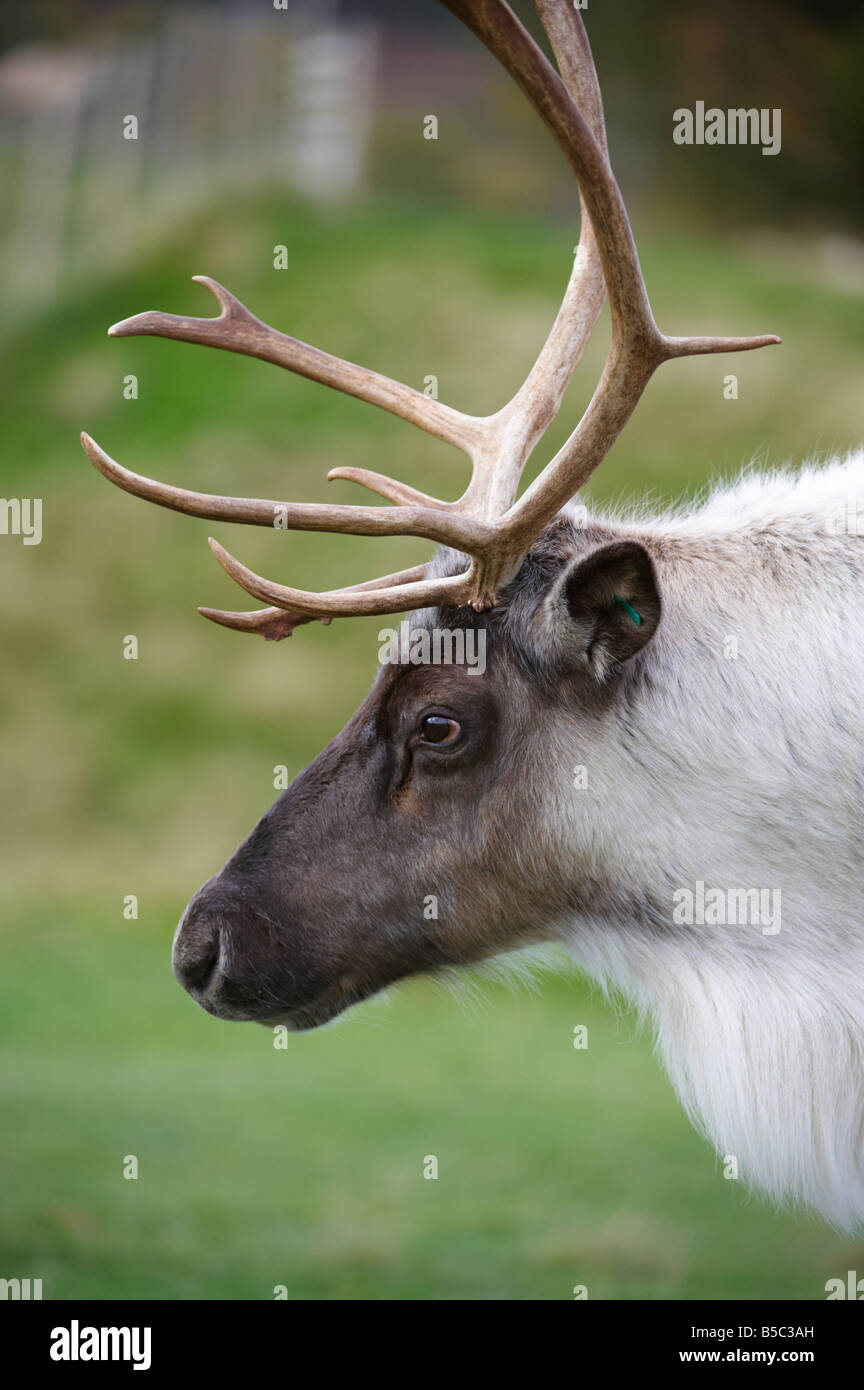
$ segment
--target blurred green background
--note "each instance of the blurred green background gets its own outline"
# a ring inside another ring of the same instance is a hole
[[[216,870],[275,797],[273,767],[299,771],[340,728],[372,682],[380,619],[308,626],[278,647],[218,629],[196,616],[195,605],[246,606],[205,546],[213,525],[147,506],[114,490],[89,467],[75,440],[83,427],[127,467],[204,491],[359,501],[355,488],[323,479],[337,463],[375,468],[452,497],[467,479],[463,459],[400,421],[259,362],[154,339],[107,341],[107,325],[145,307],[208,315],[212,302],[187,276],[212,274],[275,326],[418,386],[435,374],[442,400],[479,414],[496,408],[524,377],[555,313],[578,231],[566,172],[544,153],[559,188],[554,207],[515,196],[531,154],[500,143],[501,181],[472,192],[470,120],[452,150],[418,137],[429,94],[420,90],[414,106],[376,111],[365,185],[348,198],[317,202],[275,187],[187,209],[119,270],[69,280],[3,342],[3,495],[44,498],[44,539],[38,547],[0,536],[4,616],[0,702],[3,936],[0,975],[0,1277],[42,1277],[46,1298],[271,1298],[277,1284],[292,1298],[567,1299],[582,1284],[593,1298],[823,1298],[825,1279],[862,1265],[864,1250],[808,1217],[776,1213],[732,1181],[688,1124],[651,1052],[651,1042],[574,975],[542,976],[532,989],[472,978],[460,990],[418,980],[279,1051],[268,1029],[219,1023],[194,1007],[169,974],[170,937],[187,897]],[[851,210],[786,202],[778,219],[751,209],[714,227],[704,188],[683,226],[671,192],[636,197],[633,219],[655,312],[667,332],[781,333],[784,346],[756,354],[672,363],[660,372],[591,491],[596,500],[690,492],[755,457],[769,465],[857,445],[864,431],[860,378],[864,341],[864,260]],[[328,588],[423,559],[424,543],[274,534],[221,526],[214,533],[251,567],[289,583]],[[539,468],[575,425],[595,383],[609,335],[606,318],[531,469]],[[435,28],[436,41],[463,53],[460,35]],[[575,1025],[589,1026],[588,1051],[573,1050]],[[123,660],[125,635],[139,637],[139,660]],[[124,1156],[138,1156],[139,1180],[123,1180]],[[438,1181],[422,1178],[427,1154],[439,1158]],[[138,376],[138,399],[123,399],[123,377]],[[738,375],[738,400],[723,399],[727,373]],[[122,916],[127,894],[139,898],[137,921]],[[287,246],[287,269],[273,269],[274,245]],[[508,120],[527,129],[532,116],[517,105]],[[421,160],[439,165],[424,189]]]

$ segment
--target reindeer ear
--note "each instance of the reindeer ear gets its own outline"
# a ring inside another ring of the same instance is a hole
[[[661,603],[653,562],[644,547],[635,541],[622,541],[604,545],[572,561],[554,583],[543,604],[542,621],[545,639],[562,659],[587,669],[599,682],[607,679],[651,639],[660,621]]]

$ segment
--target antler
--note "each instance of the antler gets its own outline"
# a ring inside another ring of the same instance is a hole
[[[193,277],[213,294],[221,308],[217,318],[197,319],[150,311],[112,326],[109,336],[155,335],[256,356],[388,410],[467,454],[473,465],[469,485],[456,502],[438,500],[392,478],[359,468],[337,467],[327,477],[357,481],[395,505],[389,507],[335,506],[210,496],[156,482],[121,468],[85,434],[81,441],[94,466],[119,487],[161,505],[198,516],[288,529],[317,530],[362,535],[408,535],[426,538],[470,556],[468,568],[457,576],[428,578],[424,566],[333,592],[314,593],[273,583],[251,572],[211,539],[211,548],[225,569],[246,591],[273,606],[252,615],[199,610],[215,622],[278,639],[300,622],[445,604],[490,608],[499,589],[514,576],[533,541],[569,498],[583,487],[617,439],[657,366],[674,357],[752,349],[781,342],[774,334],[748,338],[666,337],[654,322],[625,206],[608,160],[601,97],[588,41],[580,15],[564,0],[535,0],[560,70],[560,77],[503,0],[440,0],[477,35],[513,77],[556,139],[578,179],[582,214],[581,235],[568,285],[551,331],[522,387],[495,415],[470,417],[387,377],[324,352],[265,325],[214,279]],[[569,439],[517,502],[518,486],[529,455],[553,418],[598,319],[605,293],[610,299],[612,339],[603,374],[587,410]]]

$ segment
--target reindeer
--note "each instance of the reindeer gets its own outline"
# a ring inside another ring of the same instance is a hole
[[[543,942],[559,943],[604,987],[633,1001],[652,1022],[668,1072],[694,1122],[747,1181],[777,1200],[805,1203],[847,1230],[864,1220],[864,930],[860,901],[864,799],[860,702],[864,673],[864,545],[842,510],[864,485],[864,451],[798,473],[750,474],[703,505],[658,515],[592,516],[572,503],[616,440],[655,370],[669,359],[763,348],[778,337],[671,337],[658,329],[651,310],[625,206],[608,160],[600,92],[581,17],[566,0],[536,0],[558,73],[502,0],[443,0],[506,68],[557,140],[580,185],[581,234],[568,284],[552,328],[524,384],[495,415],[474,418],[363,367],[343,361],[267,326],[213,279],[196,277],[218,300],[219,317],[199,319],[148,311],[113,326],[110,336],[153,335],[255,356],[379,406],[469,455],[471,482],[458,501],[439,501],[398,480],[350,466],[329,473],[374,491],[391,506],[300,504],[199,494],[130,473],[84,434],[83,448],[99,472],[128,493],[195,516],[286,529],[422,537],[439,548],[426,565],[322,594],[281,585],[255,574],[211,539],[216,559],[264,607],[253,612],[199,611],[221,625],[277,641],[311,620],[409,612],[413,631],[469,631],[487,644],[483,673],[457,665],[387,664],[348,725],[277,800],[225,866],[192,897],[175,934],[172,968],[194,999],[215,1017],[313,1029],[407,975],[442,971]],[[575,431],[520,497],[521,471],[556,412],[607,296],[611,305],[611,348],[597,389]],[[769,894],[772,911],[744,921],[730,906],[762,904]],[[727,634],[740,643],[741,660],[724,660]],[[587,769],[588,787],[573,788],[574,765]]]

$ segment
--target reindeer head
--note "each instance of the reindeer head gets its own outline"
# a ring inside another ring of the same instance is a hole
[[[217,623],[278,640],[313,619],[422,610],[414,627],[477,632],[487,644],[487,663],[482,675],[457,665],[387,666],[345,730],[283,794],[224,868],[190,902],[175,937],[174,966],[179,979],[205,1008],[222,1017],[315,1026],[387,984],[412,973],[470,961],[552,935],[561,917],[589,904],[596,885],[596,855],[562,818],[559,794],[542,771],[577,730],[583,745],[603,736],[604,722],[638,679],[638,654],[660,622],[660,599],[651,558],[637,541],[620,542],[560,514],[617,439],[656,367],[670,358],[761,347],[779,338],[676,338],[662,334],[653,320],[624,203],[609,164],[596,74],[580,16],[566,0],[536,0],[561,72],[557,73],[502,0],[444,0],[502,62],[549,128],[578,178],[582,210],[581,237],[560,310],[532,369],[518,393],[492,417],[470,417],[376,373],[332,356],[266,326],[214,280],[197,277],[215,296],[222,312],[212,320],[148,312],[113,326],[111,336],[157,335],[253,355],[380,406],[464,451],[472,461],[471,481],[461,499],[444,502],[368,470],[343,467],[328,476],[358,481],[395,505],[388,507],[307,505],[196,494],[130,473],[82,435],[87,456],[107,478],[130,493],[196,516],[272,527],[427,538],[445,548],[432,563],[340,590],[318,593],[282,586],[256,575],[211,540],[216,557],[234,580],[269,607],[249,614],[200,610]],[[555,415],[609,293],[612,341],[602,379],[577,429],[522,496],[517,495],[526,460]]]
[[[473,961],[544,939],[596,890],[594,860],[561,810],[570,800],[570,745],[589,748],[623,679],[625,665],[655,632],[661,610],[651,560],[638,543],[595,543],[579,528],[562,520],[547,528],[496,607],[480,615],[469,608],[426,611],[404,632],[401,653],[409,659],[418,635],[469,631],[485,657],[482,670],[463,664],[414,664],[408,659],[383,666],[375,687],[339,736],[286,790],[227,864],[192,900],[176,934],[174,972],[201,1005],[221,1017],[315,1026],[405,975]],[[613,600],[620,592],[641,622]]]

